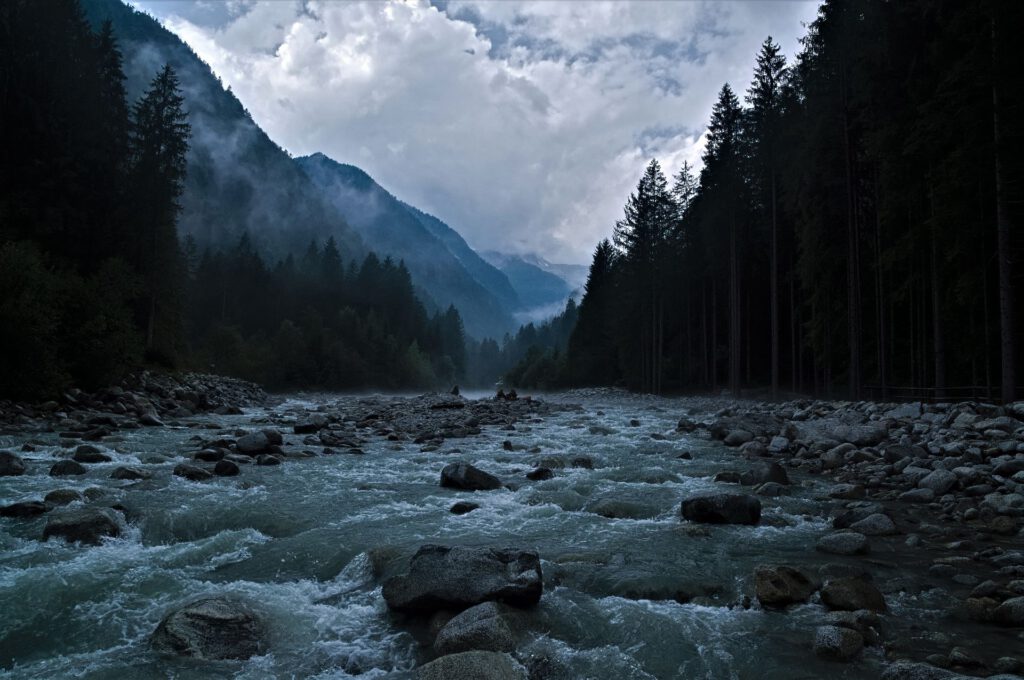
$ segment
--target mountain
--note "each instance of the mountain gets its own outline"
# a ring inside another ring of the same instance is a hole
[[[490,251],[483,251],[481,256],[500,270],[510,281],[522,304],[518,311],[517,318],[522,321],[533,321],[548,318],[560,312],[567,299],[574,291],[574,287],[560,276],[539,266],[535,261],[539,258],[513,255]]]
[[[87,18],[94,28],[109,19],[123,51],[128,101],[134,101],[144,92],[159,69],[167,62],[177,71],[192,131],[179,226],[181,233],[193,235],[201,246],[234,246],[246,231],[261,249],[278,253],[303,247],[312,239],[323,240],[333,235],[347,259],[360,258],[366,253],[365,246],[292,159],[257,126],[240,102],[203,61],[178,37],[161,26],[155,19],[116,0],[80,0]]]
[[[518,310],[522,305],[519,297],[506,275],[483,258],[467,244],[460,234],[438,218],[423,212],[413,206],[402,203],[435,237],[441,241],[475,279],[502,302],[508,310]]]
[[[499,337],[516,326],[510,313],[516,302],[514,288],[501,273],[476,255],[456,232],[442,222],[402,202],[378,184],[366,173],[357,167],[337,162],[321,153],[294,159],[296,163],[330,201],[332,205],[374,251],[405,262],[414,282],[442,308],[452,304],[460,311],[468,334],[477,337]]]
[[[518,258],[523,261],[562,279],[576,292],[581,292],[586,282],[589,271],[589,266],[577,264],[552,263],[535,254],[518,255]]]

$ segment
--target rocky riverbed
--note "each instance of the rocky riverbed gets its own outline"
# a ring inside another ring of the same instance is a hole
[[[0,404],[0,675],[21,678],[279,677],[510,678],[1012,678],[1024,668],[1024,404],[893,405],[810,401],[771,403],[704,398],[662,399],[598,389],[514,400],[435,394],[414,397],[302,395],[269,398],[253,385],[201,375],[170,377],[145,374],[112,389],[38,405]]]

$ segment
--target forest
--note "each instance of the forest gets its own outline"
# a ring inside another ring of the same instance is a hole
[[[1024,112],[1020,83],[1024,54],[1018,42],[1024,25],[1020,3],[828,0],[810,26],[794,63],[788,63],[770,36],[755,57],[752,80],[742,92],[723,84],[710,118],[700,172],[685,166],[671,179],[651,160],[608,239],[597,246],[574,330],[566,344],[534,352],[515,373],[546,377],[522,382],[543,387],[620,384],[646,392],[761,389],[772,397],[793,393],[869,398],[1015,398],[1021,351],[1020,255],[1024,241],[1019,224],[1024,210]]]
[[[269,387],[327,389],[425,387],[450,383],[465,372],[465,343],[461,319],[454,307],[429,314],[414,290],[406,266],[369,254],[357,262],[341,253],[333,239],[311,243],[304,252],[271,256],[255,251],[245,235],[233,249],[200,251],[192,240],[179,238],[177,224],[191,131],[178,77],[169,65],[154,73],[149,89],[135,102],[127,101],[122,55],[109,22],[94,34],[75,0],[13,1],[0,8],[0,147],[0,326],[0,398],[46,398],[70,387],[95,388],[116,383],[123,375],[142,366],[203,369],[255,380]]]

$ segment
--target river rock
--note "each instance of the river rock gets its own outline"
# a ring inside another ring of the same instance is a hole
[[[72,489],[57,489],[46,494],[43,501],[54,506],[66,505],[78,501],[83,501],[84,497],[79,491]]]
[[[799,570],[786,566],[762,566],[756,568],[754,575],[756,597],[763,607],[784,607],[790,604],[806,602],[816,589],[816,585],[809,577]]]
[[[553,478],[553,473],[551,469],[544,467],[538,467],[526,474],[526,477],[532,481],[541,481]]]
[[[85,544],[100,545],[102,537],[116,537],[120,535],[121,529],[113,512],[105,508],[88,508],[69,510],[51,515],[43,531],[42,537],[44,541],[53,536],[64,538],[67,542],[79,542]]]
[[[815,634],[814,650],[817,655],[826,658],[837,660],[846,660],[851,658],[861,651],[864,645],[863,636],[858,632],[849,628],[830,625],[817,627]]]
[[[236,476],[241,472],[238,464],[230,460],[222,459],[216,463],[213,471],[216,476]]]
[[[889,665],[881,675],[881,680],[962,680],[964,676],[923,663],[915,663],[902,661]]]
[[[753,465],[751,469],[743,473],[740,478],[741,484],[748,486],[754,486],[770,482],[782,485],[789,485],[790,481],[784,468],[776,462],[760,462]]]
[[[280,465],[282,462],[281,458],[276,455],[270,454],[261,454],[256,457],[256,464],[260,466],[269,466]]]
[[[145,480],[152,478],[152,473],[142,468],[129,466],[115,468],[111,475],[111,479],[128,480]]]
[[[447,465],[442,469],[440,483],[442,487],[464,490],[493,490],[501,487],[501,481],[496,477],[467,463],[461,462],[455,462]]]
[[[46,512],[50,509],[46,503],[39,501],[21,501],[0,508],[0,517],[21,518],[31,517],[40,515]]]
[[[455,616],[439,631],[434,643],[434,650],[440,656],[474,650],[501,652],[513,652],[516,645],[509,607],[495,602],[485,602],[468,609]]]
[[[858,555],[867,553],[869,549],[868,540],[864,534],[852,531],[841,531],[824,536],[818,540],[815,547],[817,551],[839,555]]]
[[[15,454],[7,451],[0,451],[0,476],[15,476],[24,474],[26,470],[26,466],[23,460]]]
[[[466,514],[480,507],[479,504],[464,501],[460,501],[452,505],[450,509],[451,514],[460,515]]]
[[[247,454],[254,454],[263,452],[269,449],[271,445],[271,441],[265,432],[254,432],[245,435],[239,438],[236,443],[236,447],[239,452]]]
[[[1007,599],[1003,602],[995,609],[993,617],[996,623],[1006,626],[1017,627],[1024,627],[1024,596]]]
[[[752,496],[740,494],[716,494],[687,499],[681,503],[681,515],[688,520],[701,523],[724,524],[738,524],[755,525],[759,522],[761,514],[761,504],[759,500]]]
[[[456,547],[433,545],[423,545],[412,558],[408,574],[388,579],[383,588],[383,595],[389,607],[397,611],[428,613],[443,609],[461,610],[486,601],[497,601],[521,607],[534,605],[540,600],[543,588],[540,560],[537,552],[513,549]]]
[[[80,463],[103,463],[113,461],[112,457],[104,453],[97,447],[90,445],[79,445],[71,459]]]
[[[894,522],[889,516],[882,513],[873,513],[862,519],[851,524],[849,528],[854,531],[869,536],[885,536],[897,534],[898,532]]]
[[[886,611],[887,607],[883,595],[874,585],[862,578],[856,577],[841,577],[828,580],[821,590],[821,601],[830,609],[853,611],[864,609],[875,611]]]
[[[650,519],[655,517],[661,512],[658,508],[639,502],[616,498],[600,498],[585,506],[585,510],[603,517],[611,519]]]
[[[83,475],[87,473],[87,469],[81,464],[72,460],[62,460],[53,464],[49,471],[49,476],[60,476]]]
[[[175,466],[173,470],[173,475],[192,481],[204,481],[212,478],[213,474],[204,468],[184,463],[182,463]]]
[[[156,414],[150,411],[142,414],[137,421],[142,425],[150,427],[161,427],[165,424],[158,418]]]
[[[217,597],[199,600],[171,612],[161,622],[151,636],[151,645],[159,653],[190,657],[207,660],[232,659],[247,659],[262,652],[266,649],[264,624],[258,615],[244,603],[224,598]]]
[[[470,651],[443,656],[417,669],[416,676],[419,680],[527,680],[528,676],[527,670],[507,653],[484,651]]]
[[[920,488],[930,489],[936,496],[940,496],[946,493],[955,486],[958,478],[954,473],[947,470],[939,469],[931,472],[920,480],[917,485]]]
[[[753,434],[746,430],[740,429],[734,429],[727,434],[724,439],[724,443],[729,446],[739,446],[753,440]]]

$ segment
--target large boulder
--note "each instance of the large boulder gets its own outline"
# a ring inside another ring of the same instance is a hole
[[[683,501],[681,505],[681,515],[688,520],[701,523],[724,524],[739,524],[754,525],[759,522],[761,514],[761,504],[759,500],[752,496],[740,494],[717,494],[691,498]]]
[[[893,535],[899,533],[894,521],[887,515],[883,513],[873,513],[858,521],[852,523],[849,528],[854,531],[869,536],[884,536]]]
[[[884,670],[881,676],[881,680],[960,680],[968,677],[953,672],[923,663],[901,661],[890,665]]]
[[[847,660],[860,652],[864,645],[863,636],[858,632],[849,628],[830,625],[826,625],[816,628],[814,644],[814,650],[817,655],[826,658],[836,660]]]
[[[867,553],[869,549],[868,539],[864,534],[852,531],[840,531],[821,537],[815,546],[817,551],[839,555],[858,555]]]
[[[514,624],[511,619],[512,615],[508,606],[494,602],[484,602],[460,613],[450,620],[438,633],[434,643],[434,650],[440,656],[475,650],[502,652],[512,652],[515,648]]]
[[[428,613],[443,609],[460,610],[488,601],[496,601],[517,606],[531,606],[539,601],[543,588],[540,561],[537,552],[513,549],[454,547],[435,545],[423,545],[412,558],[408,574],[388,579],[383,588],[383,595],[389,607],[397,611]]]
[[[208,660],[229,659],[247,659],[266,650],[265,627],[260,617],[249,607],[242,602],[220,597],[198,600],[171,612],[163,619],[151,636],[151,643],[156,652]]]
[[[43,514],[51,508],[44,502],[36,501],[23,501],[0,507],[0,517],[21,518],[26,518],[36,516]]]
[[[120,535],[121,530],[113,511],[105,508],[92,508],[88,507],[52,514],[43,531],[43,541],[53,536],[64,538],[67,542],[78,542],[86,544],[99,545],[103,537],[116,537]]]
[[[122,466],[115,469],[111,475],[111,479],[126,480],[147,480],[152,478],[152,473],[144,468],[133,466]]]
[[[741,475],[740,480],[741,484],[748,486],[755,486],[766,483],[771,482],[782,485],[789,485],[790,481],[784,468],[776,462],[759,462],[752,466],[752,468]]]
[[[929,489],[937,496],[941,496],[953,488],[956,484],[958,480],[956,474],[947,470],[939,469],[931,472],[921,479],[917,485],[920,488]]]
[[[26,470],[26,466],[23,460],[15,454],[7,451],[0,451],[0,476],[15,476],[24,474]]]
[[[528,676],[527,670],[507,653],[484,651],[469,651],[461,653],[443,656],[417,669],[417,680],[527,680]]]
[[[1001,625],[1017,627],[1024,627],[1024,596],[1007,599],[994,610],[994,620]]]
[[[784,607],[790,604],[806,602],[816,589],[816,584],[800,570],[786,566],[762,566],[757,567],[754,573],[755,589],[757,598],[763,607]]]
[[[204,481],[212,478],[214,474],[203,468],[185,463],[180,463],[174,467],[172,474],[179,477],[192,481]]]
[[[828,580],[822,588],[820,593],[823,604],[830,609],[837,610],[854,611],[864,609],[874,611],[887,611],[887,606],[883,595],[875,586],[863,578],[855,577],[841,577]]]
[[[113,461],[112,457],[104,453],[98,448],[92,445],[84,444],[77,447],[72,459],[77,462],[82,463],[103,463]]]
[[[49,472],[50,476],[86,475],[87,469],[81,464],[72,460],[60,460],[52,465]]]
[[[246,454],[255,454],[264,452],[270,449],[272,444],[271,439],[267,432],[255,432],[247,434],[239,438],[236,443],[236,447],[239,452]]]
[[[443,487],[464,490],[493,490],[501,487],[501,481],[496,477],[467,463],[461,462],[455,462],[447,465],[441,470],[440,485]]]

